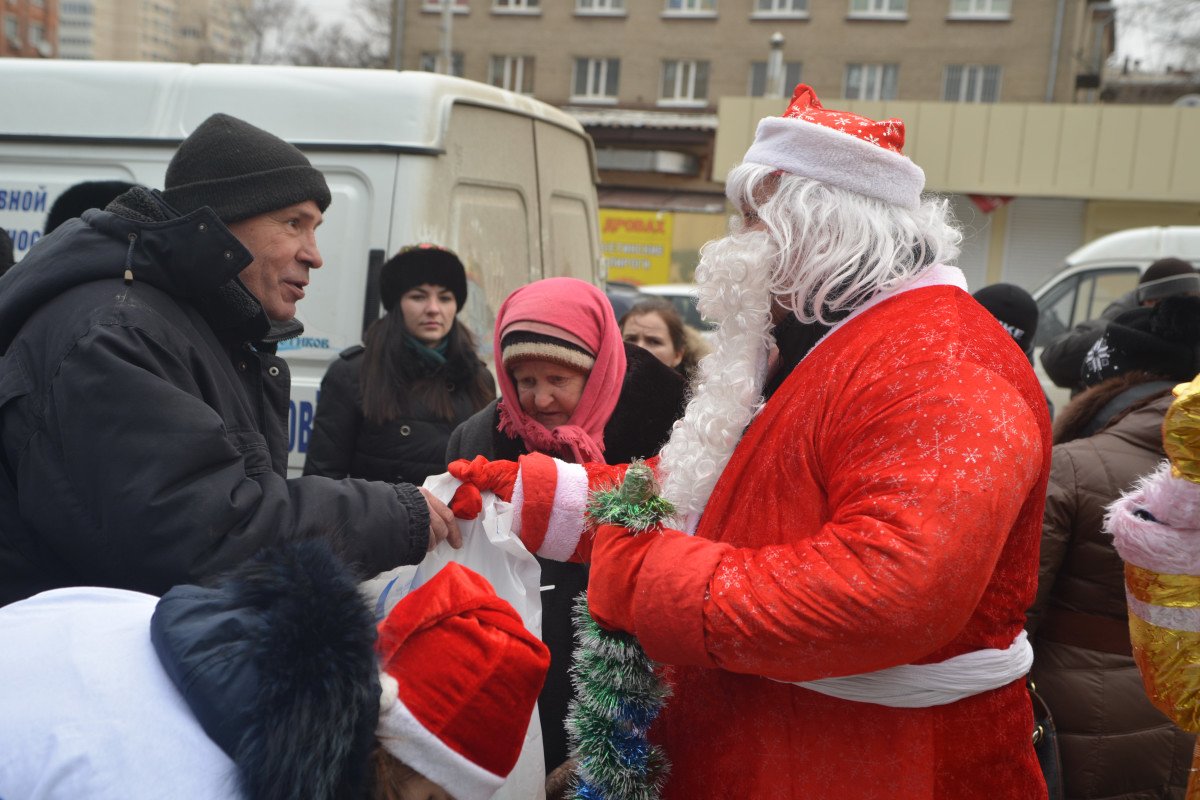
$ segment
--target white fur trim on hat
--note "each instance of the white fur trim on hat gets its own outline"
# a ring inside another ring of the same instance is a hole
[[[435,735],[425,728],[407,708],[399,698],[381,711],[376,731],[377,737],[387,752],[446,791],[457,800],[489,800],[504,783],[505,778],[490,772],[448,747]]]
[[[754,141],[746,153],[743,162],[763,165],[832,185],[895,205],[912,209],[918,208],[925,181],[924,171],[906,156],[823,125],[796,118],[768,117],[759,122]]]

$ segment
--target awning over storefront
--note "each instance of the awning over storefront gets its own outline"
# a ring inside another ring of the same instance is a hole
[[[654,211],[665,211],[722,214],[726,212],[726,202],[723,195],[714,193],[680,192],[619,188],[607,188],[597,187],[598,203],[601,208],[617,208]]]

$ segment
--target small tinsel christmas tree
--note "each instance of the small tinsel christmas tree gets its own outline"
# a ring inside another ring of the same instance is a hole
[[[575,604],[575,635],[578,643],[571,672],[575,693],[566,722],[576,766],[575,800],[657,800],[669,766],[660,748],[649,743],[647,733],[670,691],[657,675],[654,666],[636,639],[628,634],[604,630],[591,617],[585,595],[580,595]],[[658,496],[653,472],[642,462],[632,463],[621,486],[594,493],[589,500],[588,514],[594,524],[616,524],[642,534],[656,527],[675,511],[670,503]]]

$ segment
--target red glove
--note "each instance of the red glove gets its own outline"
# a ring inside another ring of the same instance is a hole
[[[456,491],[449,505],[455,516],[460,519],[473,520],[482,510],[482,502],[481,491],[490,491],[506,502],[511,501],[513,490],[518,474],[518,462],[503,460],[490,462],[481,455],[472,460],[459,459],[449,464],[448,469],[451,475],[463,482]]]
[[[589,610],[596,622],[606,629],[624,631],[636,635],[634,623],[635,592],[643,563],[653,547],[665,537],[686,535],[670,529],[654,528],[636,535],[624,527],[613,525],[602,525],[596,529],[592,547],[588,591]]]

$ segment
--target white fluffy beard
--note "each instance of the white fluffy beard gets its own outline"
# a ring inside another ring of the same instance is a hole
[[[684,417],[676,422],[670,439],[661,452],[660,472],[663,476],[663,495],[676,506],[675,524],[692,532],[716,483],[751,419],[761,405],[772,335],[772,299],[770,288],[774,262],[778,259],[778,251],[765,231],[750,231],[731,235],[704,246],[696,273],[701,314],[719,323],[713,342],[713,352],[700,362],[698,375]]]

